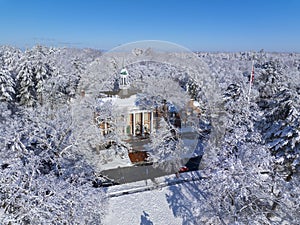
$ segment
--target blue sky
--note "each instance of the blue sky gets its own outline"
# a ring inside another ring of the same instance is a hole
[[[30,47],[35,44],[41,44],[55,46],[89,47],[108,50],[121,44],[142,40],[161,40],[173,42],[193,50],[208,51],[240,51],[255,50],[300,52],[300,0],[171,0],[63,0],[0,0],[0,45],[7,44],[22,47]]]

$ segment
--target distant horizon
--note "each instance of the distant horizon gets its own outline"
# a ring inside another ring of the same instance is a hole
[[[106,49],[89,47],[81,46],[54,46],[43,44],[35,43],[37,44],[31,45],[33,46],[21,47],[17,46],[8,44],[0,44],[0,46],[6,46],[13,47],[19,49],[23,51],[34,48],[36,46],[41,46],[51,48],[58,48],[77,49],[81,50],[88,49],[95,50],[103,52],[108,52],[112,50],[110,49]],[[252,52],[258,52],[262,50],[266,53],[290,54],[292,53],[296,54],[300,54],[300,51],[268,51],[264,49],[255,50],[251,49],[249,50],[235,50],[237,51],[229,50],[225,51],[217,50],[190,50],[191,52],[196,53],[233,53]]]
[[[119,46],[138,41],[144,41],[142,40],[138,40],[132,41],[125,43],[119,44],[110,48],[106,48],[99,46],[93,46],[81,44],[74,44],[66,43],[64,46],[63,42],[58,42],[53,44],[37,42],[29,44],[21,45],[23,44],[7,43],[2,43],[0,38],[0,46],[9,46],[17,48],[24,50],[32,48],[39,45],[47,47],[64,48],[88,49],[90,49],[102,51],[106,52],[118,47]],[[265,52],[272,53],[300,53],[300,48],[299,50],[295,50],[289,49],[291,50],[279,49],[273,49],[263,48],[265,47],[255,49],[253,48],[245,49],[247,48],[239,49],[191,49],[186,46],[180,44],[175,42],[173,42],[170,40],[161,40],[164,41],[171,42],[182,46],[188,49],[193,52],[205,52],[218,53],[216,52],[224,53],[229,52],[227,53],[242,52],[258,52],[262,50]]]

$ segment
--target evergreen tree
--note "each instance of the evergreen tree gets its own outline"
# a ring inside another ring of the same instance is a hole
[[[20,66],[20,68],[16,77],[17,89],[17,101],[22,105],[30,106],[34,106],[36,103],[36,89],[34,81],[33,72],[34,74],[34,69],[31,62],[26,60],[25,59]]]
[[[4,101],[9,102],[13,101],[14,97],[15,91],[14,89],[15,85],[12,75],[9,70],[5,69],[7,68],[2,67],[1,69],[0,67],[0,101]]]

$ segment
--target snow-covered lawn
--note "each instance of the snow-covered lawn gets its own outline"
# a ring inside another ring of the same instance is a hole
[[[184,214],[179,213],[180,216],[175,217],[174,213],[178,213],[178,209],[183,205],[176,205],[172,207],[170,206],[171,202],[176,202],[177,196],[174,196],[174,190],[182,191],[181,195],[186,196],[183,185],[194,177],[192,173],[187,173],[185,174],[181,174],[179,179],[175,177],[175,175],[157,178],[154,182],[150,180],[137,182],[121,185],[113,186],[107,189],[107,194],[110,195],[106,215],[103,221],[103,225],[137,225],[141,224],[145,225],[149,225],[153,224],[158,225],[180,225],[187,220],[186,216],[190,213],[192,213],[192,209],[189,209],[189,212]],[[167,181],[170,183],[178,182],[179,184],[167,185]],[[186,206],[188,207],[189,203],[187,201]],[[148,188],[153,190],[145,190]],[[125,192],[125,194],[121,194]]]
[[[107,149],[105,150],[101,150],[99,153],[99,158],[103,160],[101,161],[99,161],[99,165],[98,165],[102,170],[106,170],[124,167],[133,166],[127,153],[125,149],[122,153],[124,154],[117,154],[116,155],[115,150]]]
[[[110,198],[109,202],[107,215],[104,220],[102,224],[109,225],[113,224],[120,225],[147,224],[142,222],[146,214],[149,214],[148,220],[154,224],[171,224],[175,225],[178,224],[182,224],[182,218],[175,218],[173,214],[172,209],[170,209],[166,198],[166,194],[170,192],[167,186],[161,190],[156,190],[138,193],[118,197]],[[152,224],[150,222],[148,224]]]

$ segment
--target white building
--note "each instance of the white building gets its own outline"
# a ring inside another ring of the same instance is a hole
[[[145,138],[158,129],[160,129],[159,125],[160,120],[163,118],[172,124],[179,132],[181,138],[187,148],[193,149],[197,145],[198,135],[192,126],[199,120],[200,110],[199,103],[192,100],[186,103],[186,107],[178,112],[174,105],[170,104],[166,100],[157,107],[143,103],[139,98],[139,90],[134,89],[129,82],[129,74],[126,69],[122,69],[118,81],[119,88],[114,91],[101,92],[102,96],[99,100],[103,102],[107,101],[111,101],[114,108],[113,111],[117,113],[117,118],[112,122],[110,118],[100,121],[100,128],[103,135],[106,135],[113,131],[112,129],[117,129],[118,133],[122,139],[130,143],[134,151],[141,151],[145,150],[141,146]],[[192,117],[195,118],[194,122],[190,124],[186,122]]]
[[[137,136],[145,136],[150,134],[155,129],[153,124],[155,120],[154,115],[154,109],[150,106],[140,106],[138,103],[138,91],[131,87],[129,81],[129,74],[126,69],[122,69],[120,73],[119,82],[119,87],[117,91],[112,91],[102,92],[103,95],[100,101],[111,101],[116,108],[114,109],[121,113],[117,122],[116,120],[116,124],[120,124],[119,131],[128,137]],[[108,119],[107,121],[103,121],[100,125],[101,130],[104,135],[110,132],[110,122]]]

